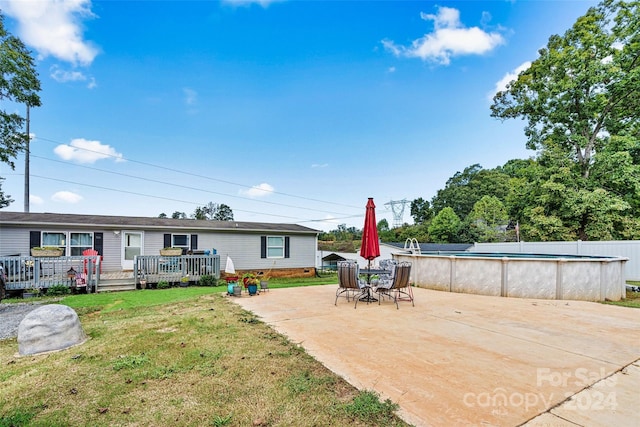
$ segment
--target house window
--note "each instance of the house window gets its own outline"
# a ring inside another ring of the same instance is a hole
[[[42,232],[41,246],[55,247],[59,247],[63,249],[63,254],[67,255],[66,254],[66,233],[52,232]]]
[[[180,247],[186,249],[184,250],[189,250],[190,248],[190,236],[187,234],[173,234],[172,237],[172,242],[171,246],[174,247]]]
[[[280,236],[267,236],[267,258],[284,258],[285,254],[285,241],[284,237]]]
[[[81,256],[84,250],[93,249],[93,233],[85,232],[87,233],[75,233],[71,232],[70,235],[70,256]]]

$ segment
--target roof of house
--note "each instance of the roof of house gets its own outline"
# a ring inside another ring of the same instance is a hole
[[[281,232],[305,234],[318,234],[319,230],[295,224],[206,220],[139,217],[49,213],[33,213],[9,212],[0,210],[0,225],[27,226],[98,226],[109,229],[124,227],[134,229],[185,229],[194,230],[217,231],[266,232]]]

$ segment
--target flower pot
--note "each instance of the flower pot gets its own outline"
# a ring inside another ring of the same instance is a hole
[[[147,283],[147,281],[143,279],[144,280],[140,280],[140,288],[142,289],[146,289]]]
[[[268,289],[268,281],[264,280],[260,281],[260,287],[261,291],[267,291]]]
[[[234,289],[235,285],[231,283],[227,285],[227,291],[228,295],[233,295],[234,293]]]
[[[237,297],[240,297],[241,295],[241,287],[237,285],[233,286],[233,295]]]
[[[62,256],[63,252],[63,248],[45,248],[47,249],[39,248],[31,248],[30,252],[32,256],[37,257],[58,257]]]
[[[248,288],[249,295],[254,295],[257,293],[257,289],[258,285],[256,284],[250,284],[246,287]]]
[[[163,249],[160,249],[160,255],[163,256],[178,256],[182,255],[182,249],[180,248],[167,248]]]

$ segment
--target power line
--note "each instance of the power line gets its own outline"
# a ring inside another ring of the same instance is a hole
[[[257,199],[253,199],[246,197],[208,190],[202,188],[189,186],[166,181],[159,180],[118,172],[108,170],[84,165],[77,164],[65,161],[43,157],[44,156],[31,155],[33,157],[53,162],[65,164],[70,164],[77,167],[115,175],[166,185],[212,194],[220,195],[249,201],[285,207],[324,213],[329,213],[339,215],[345,215],[340,212],[335,212],[316,209],[291,205],[275,202]]]
[[[183,171],[185,170],[176,169],[147,162],[121,157],[111,154],[74,146],[39,136],[35,139],[57,144],[68,146],[74,149],[90,152],[122,160],[133,163],[155,168],[160,169],[164,172],[169,171],[185,175],[222,183],[250,189],[256,188],[252,186],[231,181],[214,178],[204,175]],[[317,199],[280,192],[274,191],[270,192],[270,193],[304,200],[357,209],[362,209],[362,207],[344,204]]]

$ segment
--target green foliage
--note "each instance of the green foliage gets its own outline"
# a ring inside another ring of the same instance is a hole
[[[216,286],[218,281],[216,280],[215,276],[211,275],[201,275],[197,285],[204,286]]]
[[[369,391],[365,390],[358,393],[350,404],[345,405],[345,411],[350,415],[366,423],[373,422],[378,419],[385,419],[390,422],[392,422],[394,418],[394,411],[398,410],[400,406],[387,399],[383,402],[381,402],[378,395],[373,391]]]
[[[122,356],[115,361],[112,368],[116,371],[119,371],[123,369],[134,369],[145,364],[149,363],[149,358],[143,354],[138,355]]]
[[[0,427],[14,427],[25,426],[30,425],[31,421],[37,414],[33,411],[28,411],[19,409],[9,413],[0,415]]]
[[[214,427],[221,427],[226,426],[231,424],[232,420],[232,414],[229,414],[225,416],[220,416],[216,415],[213,419],[211,425]]]
[[[38,93],[41,89],[33,58],[22,41],[6,31],[4,24],[4,16],[0,15],[0,99],[9,105],[13,103],[20,104],[31,107],[36,107],[42,105]],[[11,110],[0,109],[0,162],[7,164],[13,170],[15,166],[13,159],[25,149],[28,137],[22,129],[26,118],[15,112],[15,107],[11,105]],[[0,208],[6,207],[13,201],[9,195],[5,195],[0,188]],[[26,115],[26,106],[23,111]]]
[[[70,290],[69,287],[63,284],[58,284],[48,287],[47,289],[47,296],[55,296],[66,295],[70,294]]]
[[[475,203],[472,210],[465,220],[465,228],[470,236],[462,240],[481,242],[496,242],[506,240],[506,228],[508,224],[508,215],[504,205],[496,196],[483,196],[479,201]]]
[[[420,197],[411,202],[410,209],[410,213],[413,218],[415,224],[423,224],[428,222],[433,216],[433,212],[429,203],[429,202]]]
[[[428,230],[431,241],[438,243],[454,243],[458,241],[458,233],[461,226],[461,222],[459,218],[451,207],[446,207],[438,213],[429,226]]]
[[[158,281],[157,288],[160,289],[167,289],[171,287],[171,286],[168,281],[163,280],[159,282]]]
[[[461,172],[456,172],[453,177],[448,180],[444,189],[439,190],[436,195],[432,200],[432,209],[436,214],[446,207],[451,207],[459,218],[465,218],[471,211],[475,203],[480,200],[483,196],[494,196],[501,200],[505,198],[509,192],[509,176],[499,169],[485,170],[477,163],[466,168]]]
[[[202,207],[197,207],[191,217],[198,220],[208,220],[229,221],[233,221],[233,212],[230,207],[225,204],[220,204],[209,202],[208,204]]]

